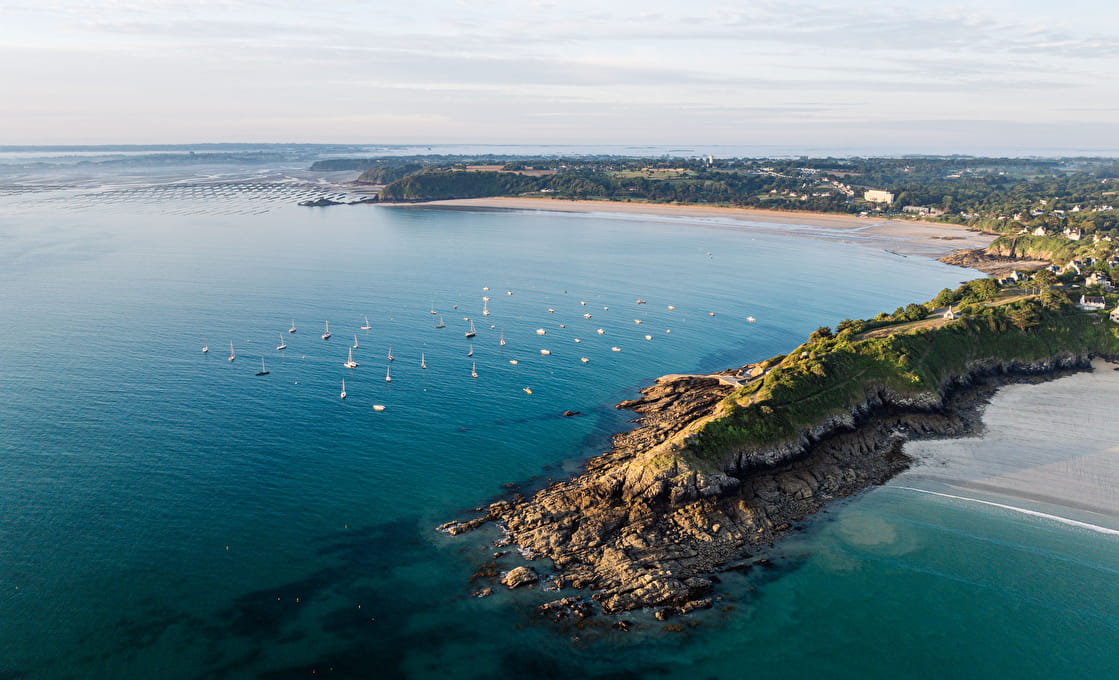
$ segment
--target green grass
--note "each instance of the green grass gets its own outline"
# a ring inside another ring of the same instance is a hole
[[[978,362],[1036,362],[1063,354],[1119,355],[1119,331],[1104,315],[1084,313],[1064,301],[1044,307],[1036,296],[984,309],[938,328],[921,328],[884,337],[855,340],[850,332],[806,343],[779,362],[767,375],[742,387],[724,401],[725,414],[709,421],[688,439],[688,455],[717,466],[729,451],[770,446],[793,439],[830,416],[844,414],[884,390],[899,394],[939,394],[946,384],[968,372],[968,366]]]

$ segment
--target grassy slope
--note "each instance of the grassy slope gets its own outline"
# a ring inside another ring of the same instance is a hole
[[[730,451],[764,447],[792,439],[831,416],[845,414],[884,389],[900,395],[937,395],[949,381],[968,373],[969,366],[984,362],[1037,362],[1061,355],[1119,355],[1119,330],[1101,314],[1083,313],[1065,301],[1044,307],[1036,296],[997,306],[976,308],[974,313],[938,328],[924,328],[878,338],[858,339],[850,330],[830,338],[816,338],[791,353],[762,378],[745,385],[725,401],[722,414],[708,421],[688,441],[684,455],[698,462],[719,465]]]

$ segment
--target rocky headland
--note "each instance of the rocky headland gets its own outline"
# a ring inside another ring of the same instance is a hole
[[[1013,324],[1028,303],[992,304],[948,325],[873,338],[858,334],[862,326],[816,337],[790,354],[711,376],[668,376],[642,391],[640,398],[617,405],[639,413],[636,429],[613,436],[612,449],[586,463],[585,471],[569,480],[552,483],[529,497],[518,496],[478,508],[476,518],[445,523],[441,528],[454,535],[497,521],[506,535],[499,542],[516,544],[528,559],[547,558],[556,567],[546,590],[584,589],[592,601],[572,595],[541,605],[540,612],[552,619],[653,608],[660,619],[712,606],[716,571],[749,568],[756,553],[830,502],[884,482],[910,465],[901,444],[912,439],[967,436],[981,431],[981,409],[999,386],[1012,382],[1043,380],[1090,368],[1090,357],[1119,355],[1119,335],[1101,318],[1080,313],[1062,300],[1030,323]]]

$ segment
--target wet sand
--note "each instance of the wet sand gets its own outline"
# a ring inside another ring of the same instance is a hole
[[[918,460],[914,467],[891,481],[892,485],[1004,503],[1011,498],[1070,510],[1062,516],[1119,529],[1119,422],[1114,413],[1119,400],[1119,372],[1114,364],[1096,360],[1092,373],[1081,373],[1038,385],[1019,384],[1001,388],[984,411],[985,432],[980,437],[908,443],[904,451]]]
[[[776,230],[792,235],[812,237],[838,238],[891,251],[899,254],[938,257],[962,248],[984,248],[997,237],[960,226],[903,219],[892,219],[812,212],[800,212],[706,206],[601,201],[495,197],[491,198],[447,200],[413,204],[401,204],[397,207],[419,206],[428,207],[535,210],[554,212],[645,215],[673,219],[690,220],[707,227],[735,228],[743,230]]]

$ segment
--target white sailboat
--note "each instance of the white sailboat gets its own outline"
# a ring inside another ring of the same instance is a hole
[[[354,336],[354,343],[352,347],[354,348],[358,348],[359,347],[358,340],[356,334]]]
[[[423,352],[421,352],[421,363],[420,365],[421,369],[426,369],[427,367],[425,360],[425,356]]]
[[[390,382],[392,381],[391,374],[391,366],[387,366],[389,367],[386,367],[386,375],[385,380],[386,382]]]
[[[209,349],[208,347],[208,343],[204,340],[204,342],[201,350],[203,354],[208,353]]]
[[[465,334],[465,338],[471,338],[476,336],[475,326],[471,319],[469,322],[469,330]]]
[[[471,358],[474,354],[474,350],[473,345],[474,344],[470,343],[469,350],[467,356]]]
[[[500,336],[499,345],[501,346],[505,346],[506,342],[503,335],[503,328],[500,332]]]
[[[228,360],[232,362],[236,357],[232,341],[231,343],[230,341],[230,354],[228,358]]]
[[[365,316],[364,319],[365,323],[359,328],[362,330],[370,330],[371,326],[368,320],[368,316]]]
[[[477,378],[478,374],[476,370],[476,362],[472,362],[472,366],[471,377],[473,378]]]
[[[347,361],[343,365],[344,367],[352,369],[357,367],[358,363],[353,360],[352,352],[352,348],[349,348],[348,353],[348,357]]]
[[[394,357],[392,353],[392,348],[393,347],[389,346],[387,356],[388,361],[390,361],[390,362],[394,360]]]
[[[322,339],[325,340],[329,339],[332,335],[329,329],[329,321],[326,321],[324,331],[321,336]]]
[[[344,378],[342,381],[340,396],[341,399],[345,399],[347,395]]]
[[[265,366],[264,358],[261,356],[262,365],[260,371],[255,374],[257,376],[261,376],[268,375],[269,373]]]
[[[282,335],[283,334],[279,335],[280,341],[279,345],[275,348],[278,350],[283,350],[287,348],[287,346]]]
[[[490,314],[489,310],[488,309],[488,298],[483,298],[483,310],[482,312],[483,316],[489,316]]]
[[[439,315],[439,320],[437,324],[436,323],[435,328],[439,329],[445,327],[445,325],[442,315]]]
[[[430,312],[432,315],[436,315],[437,313],[434,307],[434,302],[432,302]]]
[[[288,331],[290,333],[294,333],[296,332],[296,328],[295,323],[293,318],[291,326]]]

